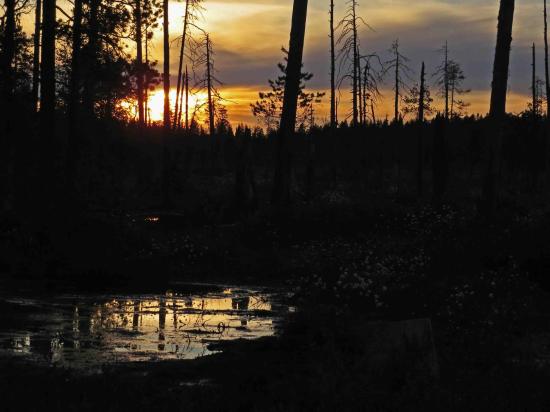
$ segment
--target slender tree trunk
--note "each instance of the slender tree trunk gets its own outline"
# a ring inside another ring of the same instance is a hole
[[[352,15],[353,23],[352,21],[353,33],[353,82],[352,91],[353,95],[352,99],[353,111],[353,119],[352,117],[353,126],[357,126],[358,122],[358,79],[359,75],[358,70],[358,63],[359,59],[358,54],[358,38],[357,34],[356,13],[356,4],[355,0],[354,0],[352,4]]]
[[[150,84],[149,63],[149,45],[148,32],[150,26],[146,25],[145,30],[145,39],[144,43],[145,55],[145,65],[147,68],[147,72],[142,77],[144,80],[143,90],[144,100],[144,123],[148,128],[150,124],[149,99],[149,88]],[[147,0],[145,0],[145,4],[147,4]]]
[[[506,112],[506,104],[507,86],[509,70],[509,62],[512,39],[512,35],[515,0],[500,0],[500,6],[498,20],[497,37],[494,61],[490,108],[489,114],[491,122],[491,145],[487,173],[484,186],[483,195],[483,206],[487,215],[492,215],[495,209],[498,195],[498,175],[500,168],[500,158],[502,134],[503,123]]]
[[[59,194],[58,191],[57,180],[54,175],[57,155],[54,149],[56,145],[56,135],[55,108],[56,104],[55,81],[55,49],[56,9],[56,0],[43,0],[43,15],[40,88],[40,140],[39,144],[40,150],[38,159],[40,167],[37,185],[37,192],[43,204],[37,206],[39,214],[46,213],[53,208]]]
[[[446,40],[444,51],[444,81],[445,113],[445,117],[448,121],[449,117],[449,80],[448,57],[448,43]]]
[[[290,188],[291,166],[290,150],[289,146],[291,137],[294,135],[296,124],[297,101],[300,89],[300,81],[307,13],[308,0],[294,0],[286,77],[282,111],[278,142],[276,165],[273,188],[272,203],[279,206],[287,205],[290,201]]]
[[[33,73],[32,94],[32,98],[33,108],[36,113],[38,110],[39,89],[40,59],[40,50],[41,26],[42,0],[36,0],[35,15],[35,23],[33,41]]]
[[[169,20],[168,0],[163,0],[163,86],[164,92],[163,125],[163,145],[162,168],[162,185],[163,201],[165,208],[171,204],[171,189],[169,172],[170,166],[170,161],[168,149],[168,141],[170,130],[170,119],[170,69]]]
[[[362,93],[363,99],[362,103],[363,107],[363,124],[367,124],[368,113],[367,104],[367,91],[369,70],[369,66],[368,61],[365,65],[365,67],[363,75],[363,95]]]
[[[399,66],[400,64],[399,53],[398,49],[396,49],[396,53],[395,74],[395,86],[394,107],[394,121],[398,123],[399,117],[399,90],[400,92],[399,83]]]
[[[422,63],[421,72],[420,89],[418,107],[418,140],[417,167],[417,185],[418,195],[421,196],[423,191],[423,135],[425,103],[425,65],[423,61]]]
[[[163,0],[163,47],[164,57],[163,61],[164,71],[163,77],[164,95],[164,129],[170,129],[170,95],[169,97],[170,89],[170,56],[169,33],[169,19],[168,0]]]
[[[176,94],[176,100],[174,122],[173,126],[175,130],[180,121],[181,115],[181,105],[180,103],[182,91],[183,69],[183,65],[185,46],[186,39],[188,18],[189,6],[189,1],[191,0],[186,0],[185,10],[184,15],[182,38],[180,48],[178,72]]]
[[[358,106],[359,110],[358,111],[359,113],[358,124],[362,124],[363,120],[363,108],[362,103],[363,99],[362,86],[363,82],[362,81],[362,73],[360,60],[360,52],[358,49],[357,73],[358,77],[357,81],[358,91]]]
[[[68,184],[68,193],[71,201],[76,201],[76,167],[78,160],[79,154],[80,134],[78,130],[79,119],[81,72],[80,74],[81,60],[82,36],[82,14],[83,0],[75,0],[74,3],[72,43],[71,73],[70,82],[68,116],[68,124],[69,136],[68,149],[66,163],[66,177]]]
[[[189,129],[189,75],[187,66],[186,64],[185,77],[185,128],[187,132]]]
[[[548,1],[544,0],[544,34],[545,56],[545,83],[546,91],[547,113],[547,122],[550,122],[550,82],[549,59],[548,33],[547,10],[547,2]]]
[[[143,57],[142,53],[142,25],[143,27],[142,21],[141,0],[135,0],[135,20],[136,42],[136,72],[137,77],[136,81],[137,89],[138,117],[138,123],[141,129],[145,124],[144,101]]]
[[[5,0],[5,6],[4,23],[2,41],[2,47],[0,57],[0,70],[2,90],[0,92],[3,100],[0,103],[4,120],[2,126],[7,129],[11,122],[11,115],[14,86],[14,69],[13,67],[15,55],[15,43],[16,21],[15,11],[16,5],[16,0]],[[5,148],[0,149],[4,150]]]
[[[45,137],[46,135],[48,140],[52,140],[54,136],[55,118],[54,119],[55,109],[55,37],[56,15],[56,0],[44,0],[43,5],[43,25],[42,48],[41,71],[41,98],[40,107],[41,131]],[[50,141],[46,143],[51,146],[54,142]],[[51,158],[46,161],[51,162]]]
[[[214,115],[214,109],[212,84],[211,71],[211,58],[210,39],[208,34],[206,37],[207,68],[207,90],[208,106],[209,126],[209,130],[210,136],[214,136],[215,132]]]
[[[532,48],[532,108],[533,122],[535,124],[538,113],[538,106],[536,78],[536,47],[534,42]]]
[[[330,96],[330,123],[332,128],[335,128],[337,124],[336,115],[336,104],[335,83],[336,69],[335,58],[334,17],[334,0],[331,0],[329,13],[330,17],[330,62],[331,66],[330,79],[330,85],[331,89]]]
[[[9,199],[12,191],[11,176],[13,135],[14,98],[14,71],[13,67],[15,55],[15,35],[16,31],[15,0],[5,0],[5,8],[2,47],[0,57],[0,76],[2,88],[0,92],[0,134],[0,212],[11,207]]]

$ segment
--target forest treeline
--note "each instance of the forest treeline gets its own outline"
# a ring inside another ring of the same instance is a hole
[[[548,63],[546,0],[544,4],[545,82],[535,72],[535,44],[533,49],[532,99],[526,111],[517,116],[506,114],[506,97],[515,0],[501,0],[500,5],[489,116],[467,116],[465,76],[459,63],[453,59],[447,41],[443,45],[441,65],[430,73],[422,62],[417,76],[397,39],[392,43],[387,60],[361,46],[359,27],[370,27],[361,16],[356,0],[347,0],[344,17],[337,19],[334,0],[329,1],[330,75],[330,118],[324,126],[315,121],[315,108],[326,95],[306,90],[306,84],[313,74],[301,72],[308,1],[295,0],[291,21],[290,41],[277,79],[270,81],[271,91],[261,93],[250,109],[263,127],[232,126],[220,92],[212,38],[201,26],[202,11],[206,5],[202,0],[185,0],[183,16],[168,16],[168,0],[76,0],[68,5],[51,0],[4,0],[0,25],[1,138],[0,185],[3,212],[31,215],[101,208],[133,209],[203,207],[220,202],[219,208],[234,217],[250,213],[265,203],[285,207],[295,202],[335,199],[350,201],[374,195],[410,196],[441,203],[448,199],[468,199],[482,211],[492,213],[501,199],[514,192],[537,193],[547,187],[548,155],[547,133]],[[382,81],[393,86],[394,114],[392,120],[375,115]],[[157,87],[163,87],[163,121],[153,123],[148,98]],[[163,36],[162,70],[150,56],[153,36]],[[182,34],[176,39],[169,39],[169,18],[182,19]],[[34,33],[26,33],[21,23],[26,13],[35,15]],[[435,109],[431,93],[438,93],[445,106]],[[343,96],[350,96],[350,112],[344,112]],[[177,63],[178,73],[170,73],[171,57]],[[178,45],[176,56],[170,56],[172,41]],[[176,86],[176,99],[170,99],[171,86]],[[204,93],[204,102],[195,98]]]

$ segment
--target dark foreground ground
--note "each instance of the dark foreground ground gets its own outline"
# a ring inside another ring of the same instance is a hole
[[[543,203],[505,206],[493,220],[481,219],[474,211],[459,205],[431,207],[400,199],[382,203],[303,205],[282,216],[266,212],[235,223],[208,225],[174,213],[95,213],[63,225],[45,225],[37,230],[6,218],[2,228],[2,255],[3,289],[33,290],[45,294],[62,290],[87,291],[91,290],[163,292],[174,281],[222,281],[283,285],[291,290],[299,312],[290,318],[281,336],[253,342],[226,343],[223,353],[192,361],[109,366],[100,374],[87,375],[73,371],[0,360],[0,391],[4,410],[234,410],[291,411],[295,410],[454,411],[550,411],[550,320],[549,277],[550,259],[550,211]],[[395,345],[396,338],[373,339],[371,325],[418,318],[431,320],[437,365],[426,361],[426,350],[405,340]]]

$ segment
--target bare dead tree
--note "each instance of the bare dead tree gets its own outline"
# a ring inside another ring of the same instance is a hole
[[[188,39],[190,27],[194,26],[193,21],[195,21],[197,17],[197,12],[202,11],[201,0],[185,0],[185,9],[183,17],[183,29],[180,41],[180,48],[178,70],[176,92],[176,101],[174,115],[173,127],[174,129],[180,126],[181,122],[183,97],[183,87],[185,82],[183,68],[183,64],[185,56],[185,50]]]
[[[340,30],[337,43],[341,47],[338,53],[340,80],[339,78],[339,87],[345,79],[351,79],[352,109],[351,115],[352,121],[352,125],[357,126],[360,118],[361,84],[361,64],[360,47],[358,35],[358,25],[361,23],[368,27],[364,20],[357,15],[357,0],[348,0],[346,13],[336,28]]]
[[[394,96],[394,123],[400,120],[399,102],[403,99],[403,91],[408,89],[407,82],[411,77],[413,71],[408,65],[409,59],[399,51],[399,40],[397,39],[393,42],[389,51],[392,56],[392,58],[385,62],[384,74],[391,72],[393,72],[394,78],[393,84]]]

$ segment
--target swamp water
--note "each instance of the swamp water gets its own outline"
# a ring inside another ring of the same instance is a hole
[[[217,342],[242,338],[251,339],[274,335],[289,308],[281,302],[281,295],[264,290],[209,286],[208,292],[179,292],[175,290],[162,295],[63,295],[50,298],[23,298],[14,296],[0,297],[0,352],[1,357],[19,357],[23,360],[64,367],[93,369],[102,365],[125,362],[192,359],[217,352],[209,346]]]

